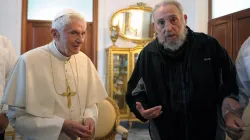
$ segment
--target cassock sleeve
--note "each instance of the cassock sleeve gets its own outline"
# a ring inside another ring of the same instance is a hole
[[[97,104],[102,101],[106,99],[108,96],[106,91],[101,81],[97,71],[93,64],[89,58],[87,58],[87,64],[86,66],[88,75],[87,73],[87,96],[86,107],[83,115],[83,119],[84,121],[88,118],[92,118],[94,121],[96,127],[96,123],[98,119],[98,109]]]
[[[96,104],[94,104],[90,106],[85,109],[85,112],[83,117],[84,121],[88,118],[92,118],[94,120],[95,124],[96,124],[98,117],[98,109]]]
[[[147,103],[146,92],[146,88],[142,75],[143,75],[144,63],[145,59],[144,56],[144,52],[142,51],[139,56],[132,74],[128,82],[127,92],[125,98],[126,96],[126,103],[127,103],[129,107],[131,112],[133,112],[136,117],[137,118],[146,123],[147,119],[143,118],[139,112],[136,108],[136,102],[140,102],[144,108],[145,109],[147,109]]]
[[[250,96],[250,93],[248,92],[250,88],[250,36],[243,44],[241,47],[241,53],[239,53],[236,61],[237,75],[237,80],[239,87],[239,99],[242,105],[245,107],[248,105]]]
[[[61,118],[56,116],[49,118],[36,117],[32,115],[26,113],[24,108],[20,108],[11,106],[9,106],[8,113],[7,115],[10,121],[11,126],[15,129],[15,131],[27,139],[38,140],[57,140],[60,134],[62,128],[63,122],[64,124],[64,119]]]

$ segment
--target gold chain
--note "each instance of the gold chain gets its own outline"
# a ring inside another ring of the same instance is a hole
[[[78,72],[76,60],[75,55],[74,57],[76,66],[77,76],[77,82],[76,84],[75,76],[73,70],[73,68],[70,61],[69,61],[73,75],[76,88],[76,94],[78,94],[78,80],[79,80],[78,76]],[[51,68],[53,80],[54,90],[55,88],[56,93],[62,96],[64,95],[62,94],[60,94],[57,90],[55,84],[54,71],[53,70],[52,61],[51,54],[50,54]],[[66,89],[68,85],[70,87],[66,74],[66,73],[65,71],[65,75],[66,85],[67,83],[66,87]],[[52,53],[50,49],[49,48],[50,53]],[[64,67],[65,69],[65,65],[64,63]]]

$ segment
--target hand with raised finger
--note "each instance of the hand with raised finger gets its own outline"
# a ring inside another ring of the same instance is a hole
[[[229,112],[225,115],[226,131],[226,132],[230,138],[231,137],[233,140],[237,140],[240,139],[243,135],[245,130],[245,126],[241,118],[237,117],[237,115],[233,114],[235,113]]]
[[[140,102],[136,102],[136,108],[140,113],[143,118],[150,120],[156,118],[162,113],[161,108],[162,110],[162,106],[156,106],[152,108],[147,109],[145,110]]]

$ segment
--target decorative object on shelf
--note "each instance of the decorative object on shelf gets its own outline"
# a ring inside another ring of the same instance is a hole
[[[113,43],[113,46],[115,46],[115,42],[117,41],[119,34],[118,36],[119,32],[119,26],[112,25],[110,28],[110,37]]]
[[[138,5],[133,5],[128,7],[128,8],[121,9],[114,13],[111,18],[110,23],[110,27],[117,26],[118,26],[119,30],[118,32],[118,36],[126,40],[132,41],[140,46],[143,46],[154,39],[154,35],[155,31],[152,22],[153,24],[153,8],[149,7],[145,5],[147,4],[140,2],[136,4]]]

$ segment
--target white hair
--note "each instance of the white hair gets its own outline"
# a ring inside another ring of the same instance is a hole
[[[156,4],[153,10],[153,18],[155,18],[155,14],[156,10],[162,6],[168,5],[172,5],[176,6],[176,7],[179,11],[181,14],[182,16],[183,14],[183,6],[181,5],[182,4],[177,1],[173,0],[164,0],[160,2],[161,3]]]
[[[71,13],[69,14],[63,15],[57,18],[52,21],[52,28],[54,29],[58,29],[56,30],[60,31],[64,30],[65,26],[66,25],[70,23],[71,23],[72,19],[78,19],[83,20],[86,27],[87,29],[87,24],[85,19],[81,14],[77,13]]]

